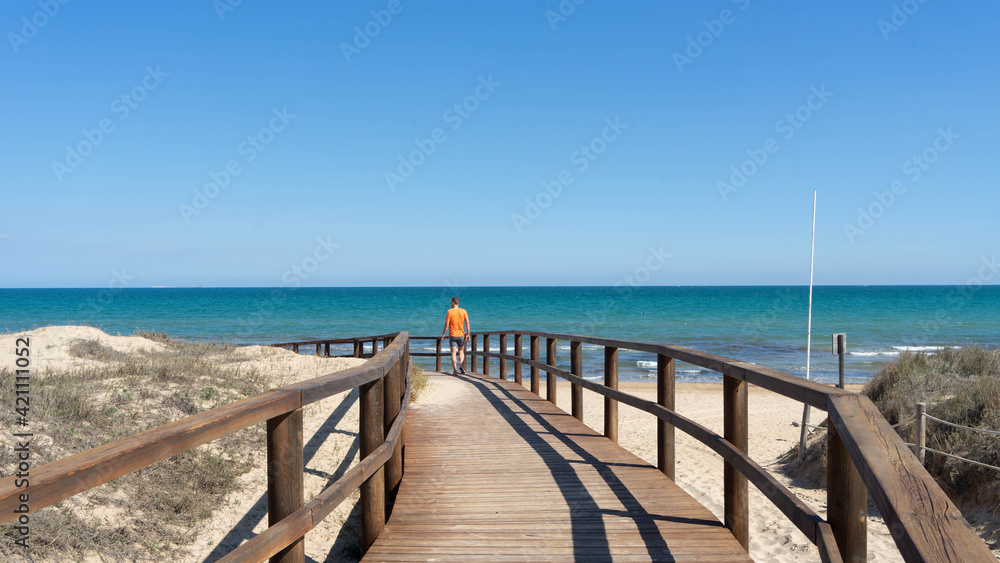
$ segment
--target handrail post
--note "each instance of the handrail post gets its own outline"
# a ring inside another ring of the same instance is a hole
[[[272,418],[267,421],[267,435],[268,519],[269,526],[274,526],[281,520],[304,505],[303,410],[299,409]],[[303,563],[305,559],[304,537],[297,540],[270,558],[271,563]]]
[[[321,349],[322,351],[322,343],[317,343],[316,346],[316,354],[317,356],[321,356],[322,354]]]
[[[578,420],[583,421],[583,388],[576,383],[572,383],[571,388],[571,410],[572,416]],[[582,377],[582,342],[576,341],[571,341],[570,345],[571,351],[571,373],[578,376]]]
[[[477,361],[476,357],[477,345],[477,335],[471,333],[471,350],[469,354],[471,372],[474,373],[477,371]]]
[[[507,334],[500,334],[499,343],[501,357],[499,360],[499,378],[502,380],[507,380],[507,360],[501,356],[507,354]]]
[[[532,365],[530,371],[530,391],[540,397],[539,367]],[[530,359],[535,362],[539,362],[539,337],[531,334],[529,343],[530,351]]]
[[[867,509],[868,499],[866,487],[837,430],[836,424],[828,424],[827,501],[828,511],[827,516],[844,562],[867,561]]]
[[[325,345],[325,356],[323,357],[330,357],[330,349],[331,345],[330,342],[326,342]]]
[[[515,357],[522,358],[523,349],[522,334],[515,334],[514,341],[515,353]],[[523,380],[522,375],[522,366],[521,361],[515,360],[514,365],[514,380],[516,384],[521,385]]]
[[[675,409],[675,363],[674,359],[658,353],[657,358],[657,400],[658,404],[672,411]],[[657,432],[658,448],[658,467],[670,480],[675,480],[675,430],[673,425],[658,418]]]
[[[724,466],[724,490],[725,524],[745,550],[749,550],[749,526],[748,479],[727,461]],[[738,449],[746,453],[748,449],[748,383],[725,374],[724,378],[724,438]]]
[[[292,351],[297,354],[298,352],[299,354],[299,345],[297,344],[293,344],[292,347]]]
[[[616,443],[618,442],[618,402],[610,397],[604,397],[604,436]],[[605,346],[604,372],[605,376],[604,385],[610,389],[618,389],[618,347]]]
[[[442,339],[437,337],[436,342],[435,371],[439,372],[441,371],[442,353]]]
[[[557,379],[553,373],[546,371],[546,380],[547,394],[546,398],[551,404],[556,404],[557,396]],[[557,340],[554,338],[546,338],[546,364],[553,367],[557,367],[557,360],[556,356],[557,348]]]
[[[379,342],[378,338],[373,338],[372,341],[372,356],[376,355],[378,351],[378,342]]]
[[[384,442],[383,388],[384,377],[360,386],[360,424],[359,435],[361,460],[367,457]],[[361,543],[362,553],[366,552],[384,528],[385,522],[385,469],[383,465],[361,485]]]
[[[360,340],[354,340],[353,343],[354,349],[353,353],[353,357],[358,358],[362,357],[362,348]]]
[[[404,378],[405,360],[402,354],[396,362],[386,373],[383,389],[384,395],[383,399],[384,429],[389,429],[401,410],[400,380]],[[402,479],[402,468],[401,443],[397,443],[392,455],[385,465],[385,498],[388,509],[394,501],[398,487]],[[387,509],[386,513],[388,514],[392,511]]]
[[[490,343],[489,345],[490,335],[485,333],[483,336],[483,375],[490,376],[490,360],[489,356],[490,350]]]

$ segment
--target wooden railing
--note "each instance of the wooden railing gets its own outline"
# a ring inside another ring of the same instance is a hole
[[[378,351],[380,341],[384,350],[396,335],[396,333],[389,334],[359,337],[304,341],[273,344],[269,346],[286,348],[299,353],[302,346],[315,346],[315,355],[323,357],[344,357],[367,358],[373,357]],[[331,345],[353,344],[353,350],[352,354],[331,355]],[[370,344],[371,350],[366,352],[365,346]]]
[[[228,404],[43,465],[32,471],[31,484],[26,489],[15,486],[15,476],[0,480],[0,524],[14,519],[20,494],[29,494],[34,511],[154,463],[261,422],[267,421],[267,461],[269,528],[225,556],[221,561],[259,561],[304,562],[304,536],[356,489],[361,488],[362,550],[366,550],[384,528],[387,513],[403,475],[403,427],[410,395],[410,361],[408,332],[345,340],[349,342],[383,342],[383,349],[361,366],[280,387],[246,399]],[[309,502],[304,503],[303,406],[360,387],[360,462]],[[282,344],[291,347],[320,343],[339,343],[343,341],[330,340]]]
[[[582,421],[584,388],[604,396],[604,434],[617,442],[617,403],[622,403],[657,416],[657,466],[672,480],[675,476],[675,428],[685,432],[720,455],[724,461],[724,524],[746,549],[749,544],[749,505],[748,482],[752,483],[817,547],[822,561],[867,561],[866,517],[869,493],[905,561],[993,562],[997,560],[867,397],[752,364],[676,346],[553,333],[516,330],[472,333],[469,355],[473,372],[480,357],[484,376],[490,374],[492,361],[497,360],[499,378],[508,379],[508,362],[514,362],[514,382],[523,385],[522,366],[530,367],[530,391],[540,394],[539,371],[546,371],[546,398],[555,404],[557,396],[556,377],[571,382],[571,415]],[[748,384],[756,385],[829,413],[828,448],[827,517],[826,521],[748,456]],[[722,436],[675,411],[675,362],[682,361],[723,374],[724,431]],[[647,401],[618,390],[618,353],[622,348],[657,355],[657,402]],[[604,347],[604,383],[596,383],[582,378],[582,344]],[[557,364],[557,341],[570,342],[570,370]],[[441,340],[435,337],[413,337],[412,340],[438,340],[436,354],[414,352],[414,356],[437,356],[437,370],[441,362]],[[539,360],[539,339],[545,339],[546,362]],[[489,352],[491,336],[498,338],[500,353]],[[514,354],[508,354],[509,335],[514,337]],[[529,358],[522,353],[525,336],[529,342]]]

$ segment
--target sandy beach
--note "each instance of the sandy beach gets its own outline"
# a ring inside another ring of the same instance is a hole
[[[332,397],[306,408],[304,437],[306,466],[305,484],[307,501],[357,463],[358,404],[356,391]],[[252,469],[239,478],[240,487],[218,506],[211,518],[199,524],[194,541],[173,558],[185,561],[213,561],[266,527],[266,475],[262,445]],[[750,387],[750,455],[816,511],[825,516],[825,490],[804,488],[781,473],[778,459],[796,444],[799,430],[791,422],[801,419],[801,404],[759,388]],[[49,327],[2,337],[0,361],[11,365],[13,339],[26,334],[32,338],[36,374],[92,366],[96,363],[74,357],[66,351],[71,342],[90,339],[126,353],[163,347],[160,343],[140,337],[112,336],[90,327]],[[751,486],[751,557],[760,562],[815,561],[817,556],[815,548],[782,514]],[[677,456],[677,483],[721,519],[723,507],[722,460],[707,448],[678,431]],[[244,363],[272,374],[275,385],[337,371],[362,363],[363,359],[327,358],[297,354],[281,349],[252,346],[238,349]],[[349,517],[357,500],[356,492],[306,538],[306,555],[317,561],[349,561],[358,559],[358,519]],[[721,383],[681,383],[677,384],[677,411],[720,433],[723,425]],[[647,414],[621,404],[619,423],[620,444],[653,465],[656,461],[655,419]],[[61,507],[103,522],[112,530],[121,511],[94,503],[90,497],[100,496],[100,487],[71,498]],[[869,522],[869,561],[902,561],[880,517],[871,515]],[[431,375],[419,402],[433,402],[450,396],[458,382],[449,376]],[[585,390],[584,422],[597,431],[603,431],[603,398]],[[655,384],[623,382],[620,388],[640,397],[655,401]],[[559,383],[558,405],[568,412],[570,407],[569,383]],[[821,422],[825,413],[813,411],[812,423]],[[60,436],[45,436],[58,447]],[[9,430],[3,431],[4,442],[11,439]],[[101,561],[96,555],[87,560]]]

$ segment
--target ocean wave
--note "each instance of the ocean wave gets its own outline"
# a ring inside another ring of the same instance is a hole
[[[957,348],[952,346],[893,346],[893,348],[900,351],[917,352],[935,352],[943,350],[950,348]]]
[[[854,356],[865,357],[892,356],[897,356],[901,353],[898,351],[863,351],[861,352],[848,352],[848,355]]]
[[[657,367],[657,361],[636,360],[637,367],[642,368],[655,370]]]

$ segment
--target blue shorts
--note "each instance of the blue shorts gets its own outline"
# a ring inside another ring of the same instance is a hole
[[[465,337],[460,337],[450,336],[449,340],[451,347],[464,348],[465,342]]]

